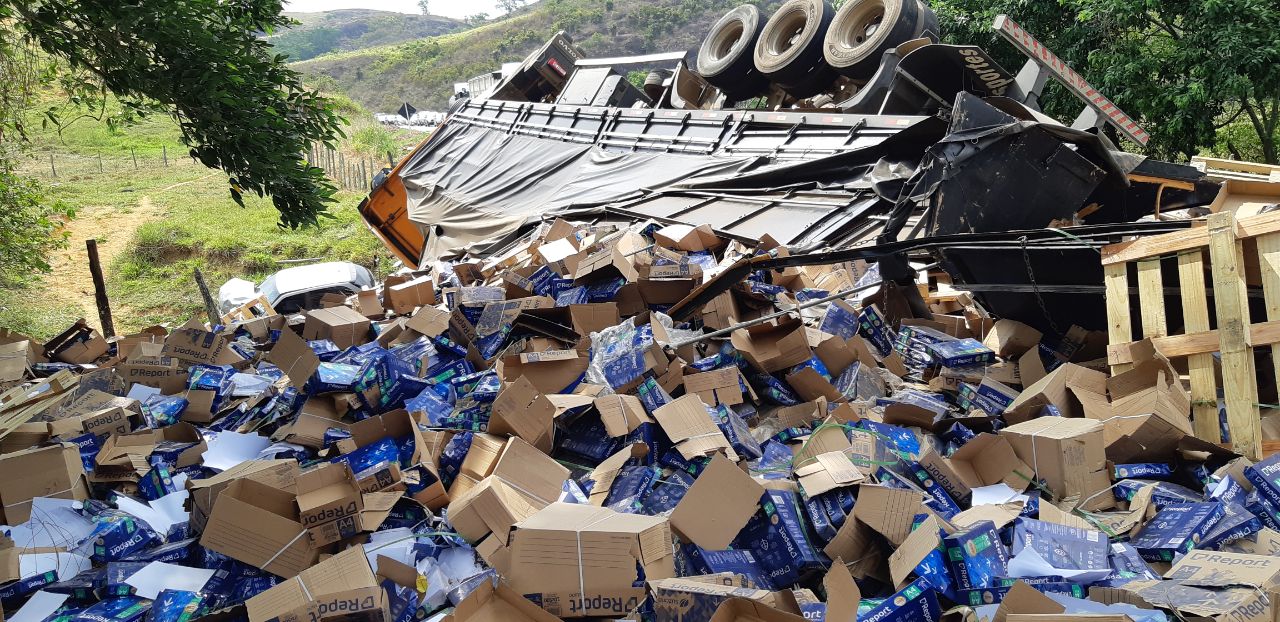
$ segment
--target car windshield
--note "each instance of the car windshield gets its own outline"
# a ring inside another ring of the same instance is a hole
[[[276,283],[276,275],[273,274],[265,279],[259,287],[259,290],[268,301],[272,301],[277,300],[279,293]]]

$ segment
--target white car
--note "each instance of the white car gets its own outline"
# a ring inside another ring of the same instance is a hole
[[[242,279],[231,279],[218,289],[220,313],[226,313],[262,294],[278,313],[290,314],[321,307],[320,299],[326,294],[336,293],[346,296],[374,287],[375,281],[371,272],[362,266],[349,262],[328,262],[287,268],[269,276],[259,286]]]

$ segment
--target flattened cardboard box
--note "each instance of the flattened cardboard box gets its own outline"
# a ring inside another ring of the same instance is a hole
[[[29,449],[0,456],[0,524],[17,525],[29,520],[32,499],[36,497],[50,497],[66,499],[85,500],[89,498],[89,490],[78,447],[71,444],[60,444],[54,446]]]
[[[646,597],[645,588],[632,586],[638,579],[637,566],[648,580],[674,576],[674,563],[669,526],[665,518],[616,513],[606,508],[573,504],[555,503],[517,524],[512,534],[510,570],[507,578],[514,590],[533,599],[549,612],[562,617],[623,616],[634,610]]]

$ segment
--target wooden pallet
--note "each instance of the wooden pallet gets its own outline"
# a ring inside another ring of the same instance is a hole
[[[1157,350],[1170,359],[1185,359],[1190,378],[1194,431],[1199,438],[1218,444],[1222,441],[1219,424],[1214,352],[1220,353],[1222,386],[1232,449],[1255,460],[1263,455],[1254,348],[1280,343],[1280,212],[1238,219],[1231,212],[1210,215],[1207,225],[1160,236],[1147,237],[1106,247],[1103,252],[1109,326],[1109,360],[1114,374],[1131,369],[1133,361],[1128,348],[1135,342],[1131,312],[1131,274],[1136,277],[1142,338],[1151,338]],[[1178,334],[1167,323],[1161,258],[1172,263],[1176,257],[1184,326]],[[1266,303],[1267,321],[1252,322],[1247,297],[1248,277],[1260,283]],[[1280,348],[1274,348],[1272,354],[1276,369],[1280,371]],[[1210,290],[1217,329],[1211,327]],[[1246,262],[1246,257],[1257,257],[1256,266]],[[1206,266],[1211,279],[1206,282]]]
[[[276,315],[276,312],[264,295],[260,294],[259,295],[221,316],[221,323],[224,325],[229,325],[237,321],[246,321],[261,317]]]

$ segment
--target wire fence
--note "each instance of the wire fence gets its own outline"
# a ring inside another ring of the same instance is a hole
[[[28,152],[17,158],[17,172],[49,181],[80,180],[119,175],[124,173],[198,167],[204,166],[189,156],[186,147],[176,145],[144,149],[85,151],[51,149]],[[311,164],[324,170],[327,177],[343,190],[355,192],[367,192],[371,190],[374,177],[383,170],[394,165],[394,154],[390,152],[381,157],[345,152],[318,144],[310,146],[304,155]]]

